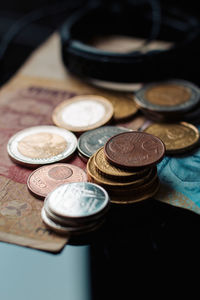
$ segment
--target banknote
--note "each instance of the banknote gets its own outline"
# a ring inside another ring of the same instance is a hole
[[[66,90],[66,83],[61,81],[49,80],[18,76],[17,79],[11,82],[0,91],[0,240],[2,241],[21,245],[53,252],[59,251],[65,246],[68,241],[68,237],[62,237],[54,233],[43,224],[40,214],[43,205],[43,201],[36,198],[29,193],[26,183],[28,177],[32,170],[18,165],[12,162],[7,153],[6,145],[11,136],[20,130],[29,127],[39,125],[53,125],[51,116],[53,110],[61,101],[66,100],[80,93],[79,89],[75,91],[70,90]],[[144,122],[144,117],[138,117],[127,123],[119,124],[134,129],[139,128]],[[77,155],[69,162],[84,169],[87,165]]]

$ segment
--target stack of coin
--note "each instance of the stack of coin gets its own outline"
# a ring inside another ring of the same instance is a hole
[[[53,121],[56,126],[61,127],[76,133],[79,134],[83,132],[97,128],[106,124],[111,120],[113,116],[114,110],[113,106],[109,100],[104,97],[95,95],[84,95],[80,96],[76,96],[59,104],[54,110],[52,116]]]
[[[143,113],[150,119],[157,122],[163,122],[190,121],[195,123],[200,121],[200,97],[199,88],[192,83],[187,81],[181,80],[169,80],[169,81],[147,84],[135,93],[135,100],[138,106]]]
[[[164,142],[166,149],[166,154],[171,154],[169,155],[175,154],[184,153],[194,149],[199,143],[199,130],[193,125],[185,122],[181,122],[179,123],[154,123],[148,126],[144,131],[148,133],[152,134],[158,137]]]
[[[116,135],[109,139],[105,145],[105,146],[98,150],[92,155],[87,164],[87,168],[88,180],[96,183],[104,187],[108,192],[111,198],[111,202],[122,204],[133,203],[147,199],[153,196],[158,191],[159,183],[156,165],[163,157],[165,153],[165,147],[162,141],[153,135],[141,132],[134,131],[132,132],[127,132]]]
[[[95,184],[87,182],[78,182],[76,183],[69,183],[61,185],[52,191],[45,199],[41,214],[43,220],[45,224],[53,230],[61,234],[84,234],[95,230],[101,226],[104,223],[106,214],[109,208],[109,197],[106,191],[101,187]]]
[[[86,132],[81,135],[78,140],[78,153],[81,158],[84,162],[87,162],[90,157],[100,148],[106,143],[108,139],[115,135],[119,133],[126,132],[130,131],[131,130],[123,127],[111,126],[103,126],[98,128],[97,128]]]

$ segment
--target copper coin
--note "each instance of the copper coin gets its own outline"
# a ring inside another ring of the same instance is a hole
[[[164,156],[165,152],[165,146],[163,142],[158,138],[151,134],[146,133],[142,132],[135,131],[131,132],[127,132],[116,135],[108,140],[104,147],[105,155],[108,161],[114,165],[123,168],[128,169],[132,169],[150,166],[155,164],[161,161]]]
[[[65,183],[78,182],[86,182],[87,180],[87,175],[84,170],[72,164],[59,163],[57,164],[49,165],[41,167],[32,172],[29,177],[27,181],[27,185],[30,191],[34,194],[38,196],[43,198],[45,197],[52,191],[57,187]]]

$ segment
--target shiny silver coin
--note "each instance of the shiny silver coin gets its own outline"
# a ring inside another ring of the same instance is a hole
[[[158,82],[144,85],[141,89],[136,92],[135,96],[135,100],[139,107],[145,108],[156,112],[167,113],[184,113],[194,108],[200,101],[200,92],[198,87],[192,83],[187,81],[181,80],[168,80],[170,81]]]
[[[48,205],[48,202],[45,198],[44,205],[44,209],[47,216],[54,222],[64,226],[70,227],[74,227],[78,228],[84,226],[84,227],[94,222],[98,222],[104,218],[109,209],[109,205],[108,205],[99,213],[89,217],[83,217],[78,219],[76,218],[68,218],[60,216],[57,215],[52,212]]]
[[[48,195],[45,200],[50,211],[54,214],[60,217],[77,220],[85,219],[86,218],[91,219],[102,212],[109,204],[109,197],[106,191],[101,187],[95,184],[87,182],[79,182],[73,183],[64,184],[60,186],[55,189],[50,193]]]
[[[83,234],[94,231],[95,230],[102,226],[105,220],[101,220],[97,222],[92,223],[86,226],[76,227],[71,227],[62,225],[52,220],[47,214],[44,208],[44,206],[41,211],[41,216],[44,223],[51,229],[56,232],[60,234],[65,234],[63,235],[72,234],[74,235],[79,234]]]
[[[100,148],[108,141],[108,139],[117,134],[124,132],[130,131],[130,129],[121,127],[113,126],[105,126],[92,130],[88,131],[84,133],[79,137],[78,142],[78,149],[80,157],[84,159],[88,159]]]
[[[71,132],[65,129],[54,126],[47,126],[44,125],[40,126],[36,126],[25,129],[18,132],[9,139],[7,146],[7,150],[9,155],[15,162],[23,165],[27,165],[33,167],[40,165],[48,164],[66,160],[68,158],[73,154],[77,147],[77,139],[75,135]]]

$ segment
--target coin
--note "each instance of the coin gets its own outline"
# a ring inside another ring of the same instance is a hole
[[[142,192],[129,195],[130,196],[125,195],[121,196],[123,195],[115,196],[117,195],[111,195],[110,201],[112,202],[110,203],[121,204],[132,204],[149,199],[156,195],[156,194],[159,190],[160,186],[158,178],[157,179],[152,186],[151,184],[149,188]]]
[[[165,152],[165,146],[163,142],[158,138],[150,134],[143,132],[135,131],[129,132],[121,133],[110,138],[107,142],[104,147],[105,156],[110,163],[116,166],[127,169],[132,169],[144,167],[148,167],[157,163],[161,161],[164,156]]]
[[[54,109],[52,117],[53,121],[57,126],[62,127],[73,132],[82,132],[96,128],[102,126],[110,121],[112,117],[114,112],[112,104],[105,98],[100,96],[92,95],[84,95],[80,96],[77,96],[65,101],[61,103]]]
[[[48,194],[45,201],[48,203],[48,206],[52,213],[60,217],[77,220],[81,220],[86,218],[91,219],[101,212],[109,203],[109,197],[106,191],[101,187],[95,184],[87,182],[80,182],[76,183],[69,183],[61,185]]]
[[[155,83],[147,84],[137,91],[135,95],[135,100],[139,107],[145,108],[153,111],[162,112],[168,112],[166,113],[172,112],[179,113],[185,112],[190,110],[197,105],[200,101],[199,91],[198,87],[191,83],[187,81],[181,80],[170,80],[168,81]]]
[[[87,177],[86,172],[82,169],[74,165],[70,164],[60,163],[55,164],[43,166],[37,169],[30,174],[27,181],[27,185],[30,191],[34,194],[38,196],[43,198],[47,196],[50,192],[58,186],[64,183],[71,182],[85,182],[87,181]]]
[[[27,128],[18,132],[9,139],[7,146],[7,150],[10,157],[17,163],[31,167],[35,167],[39,165],[43,165],[65,160],[70,157],[75,152],[77,145],[77,139],[75,135],[71,132],[64,129],[53,126],[47,126],[43,125],[41,126],[36,126]]]
[[[145,168],[136,172],[125,171],[125,170],[118,168],[112,165],[106,160],[103,147],[102,147],[95,153],[94,160],[94,164],[97,170],[104,176],[115,180],[124,181],[132,179],[138,179],[142,177],[148,173],[149,169],[150,168]]]
[[[65,226],[54,221],[50,218],[43,207],[41,211],[41,216],[44,223],[51,229],[56,232],[60,234],[69,235],[74,234],[72,235],[79,234],[84,234],[95,230],[99,228],[104,222],[104,220],[103,220],[89,224],[89,225],[77,227],[73,227]]]
[[[183,151],[184,150],[185,151],[193,147],[198,143],[199,139],[199,131],[194,125],[184,122],[179,122],[181,123],[165,124],[160,124],[156,123],[152,124],[148,127],[144,131],[151,134],[153,134],[161,139],[164,143],[166,147],[166,153],[178,153]]]
[[[78,151],[80,155],[83,159],[87,160],[100,148],[106,143],[109,138],[117,134],[130,131],[131,130],[123,127],[111,126],[103,126],[96,129],[91,130],[84,133],[79,137],[78,142]]]
[[[123,192],[125,188],[129,188],[130,189],[134,187],[137,187],[141,185],[145,182],[149,180],[154,173],[156,171],[150,167],[148,173],[143,177],[136,180],[129,181],[123,182],[125,181],[116,181],[113,179],[107,178],[98,172],[95,166],[94,161],[95,153],[89,160],[87,164],[87,168],[88,180],[96,183],[100,185],[109,190],[113,188],[114,189],[118,188],[118,189],[122,188],[121,189]]]

